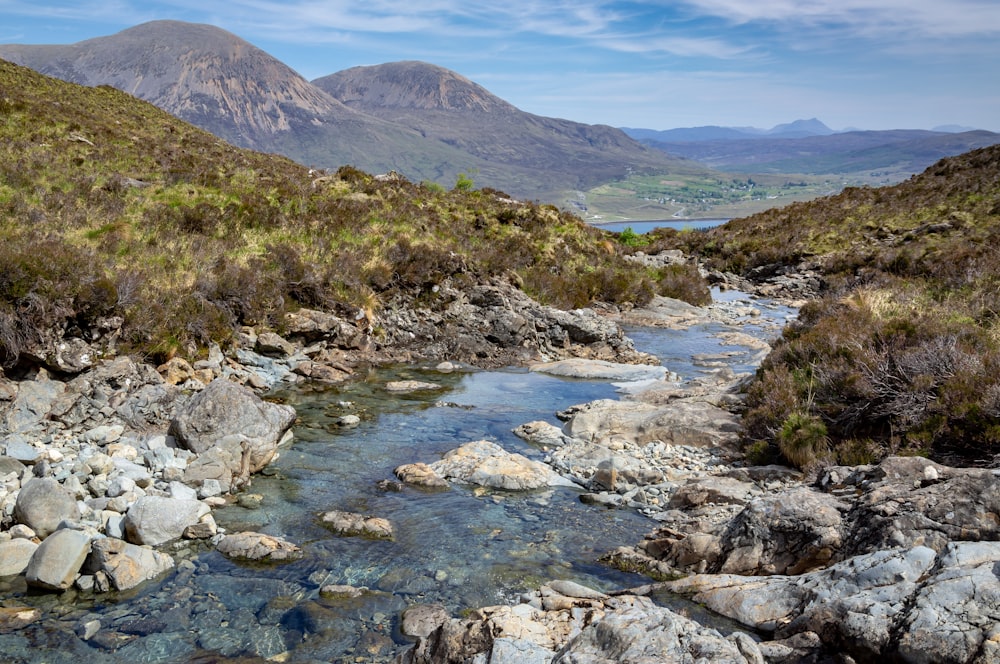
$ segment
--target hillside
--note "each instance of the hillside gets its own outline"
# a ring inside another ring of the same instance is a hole
[[[688,249],[701,253],[710,266],[756,279],[814,269],[824,281],[826,297],[806,306],[765,363],[748,398],[747,426],[748,444],[762,455],[776,443],[786,458],[811,461],[830,457],[843,464],[865,463],[891,453],[912,453],[993,466],[1000,451],[1000,244],[1000,145],[945,159],[899,185],[881,188],[847,188],[841,194],[733,221],[715,230],[682,238]],[[669,245],[678,239],[660,238]]]
[[[596,300],[643,302],[659,292],[704,299],[708,292],[693,270],[647,270],[625,260],[609,235],[549,206],[518,203],[497,192],[426,187],[395,176],[377,178],[347,166],[323,177],[285,158],[236,148],[144,102],[106,86],[87,88],[50,78],[0,60],[0,265],[0,360],[6,367],[41,361],[73,340],[99,343],[103,353],[131,352],[159,361],[178,355],[197,358],[210,342],[229,343],[241,325],[280,330],[286,313],[304,306],[345,316],[366,331],[376,348],[452,348],[468,315],[448,319],[450,305],[469,301],[468,289],[517,287],[545,303],[572,309]],[[391,321],[424,321],[433,316],[442,322],[419,338]],[[454,351],[471,362],[491,360],[460,349]]]
[[[676,160],[641,145],[617,129],[537,116],[520,110],[455,72],[422,62],[398,62],[374,66],[353,68],[318,79],[312,82],[352,109],[420,131],[429,138],[458,148],[481,159],[506,166],[541,183],[559,183],[559,188],[585,189],[620,176],[630,170],[665,171],[678,164]]]
[[[415,181],[432,180],[450,187],[461,173],[474,174],[476,183],[506,191],[521,199],[558,200],[563,192],[622,177],[631,170],[669,171],[676,159],[635,142],[619,130],[527,115],[453,72],[421,63],[401,63],[374,68],[359,68],[310,83],[284,64],[236,36],[213,26],[156,20],[114,34],[69,45],[0,45],[0,57],[68,81],[89,85],[109,85],[128,92],[237,145],[282,154],[304,165],[333,169],[347,164],[376,174],[394,170]],[[435,98],[427,90],[448,88],[473,97]],[[346,105],[322,89],[345,89]],[[486,104],[477,108],[475,98]]]

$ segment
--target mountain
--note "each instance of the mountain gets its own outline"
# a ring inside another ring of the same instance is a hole
[[[473,173],[477,185],[499,188],[521,198],[552,198],[565,190],[586,188],[636,170],[669,171],[679,160],[635,141],[616,128],[592,126],[526,114],[455,73],[423,63],[399,63],[372,68],[357,68],[310,83],[284,64],[241,38],[213,26],[172,21],[153,21],[110,35],[67,45],[0,45],[0,57],[61,79],[90,86],[109,85],[136,96],[240,146],[280,153],[307,165],[329,169],[349,164],[374,173],[395,170],[412,180],[432,180],[451,185],[459,172]]]
[[[725,140],[742,140],[754,138],[797,138],[811,136],[829,135],[836,133],[817,118],[806,120],[797,120],[790,123],[780,124],[768,130],[751,127],[725,127],[713,125],[665,130],[656,130],[637,128],[622,128],[625,133],[637,140],[645,142],[695,142]]]
[[[636,169],[664,170],[677,165],[677,160],[643,146],[618,129],[601,125],[590,125],[539,116],[522,111],[466,78],[452,71],[424,62],[407,61],[347,69],[312,81],[315,85],[350,108],[419,131],[428,138],[456,147],[494,165],[502,165],[544,181],[559,181],[574,189],[586,189]]]
[[[887,130],[883,131],[855,131],[803,137],[749,137],[740,139],[684,140],[664,141],[645,137],[642,142],[670,154],[693,160],[713,169],[763,173],[847,174],[877,171],[891,174],[896,181],[919,172],[939,159],[978,148],[1000,143],[1000,134],[984,131],[953,133],[918,130]]]

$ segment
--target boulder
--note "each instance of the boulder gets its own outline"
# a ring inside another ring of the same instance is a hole
[[[70,529],[61,529],[46,538],[34,553],[25,571],[25,575],[28,585],[51,590],[65,590],[72,585],[90,552],[91,546],[91,537],[84,532]]]
[[[100,572],[104,574],[114,589],[120,591],[130,589],[146,581],[157,577],[176,566],[170,555],[126,542],[122,540],[109,537],[95,540],[91,546],[90,556],[87,560],[87,569],[92,573]]]
[[[401,380],[399,381],[391,381],[386,384],[385,389],[390,392],[401,393],[405,393],[421,391],[436,391],[445,389],[444,386],[430,382],[414,380]]]
[[[274,332],[262,332],[257,338],[255,345],[255,351],[263,355],[274,357],[283,358],[291,356],[295,351],[295,346]]]
[[[564,427],[564,433],[580,440],[617,445],[639,445],[657,440],[673,444],[706,447],[736,446],[741,425],[737,416],[724,409],[702,400],[678,400],[665,406],[641,402],[607,400],[595,401],[575,408],[571,418]]]
[[[394,469],[394,474],[400,481],[418,486],[435,489],[448,488],[449,486],[448,482],[440,476],[426,463],[404,464]]]
[[[66,384],[59,381],[51,380],[46,372],[41,370],[35,380],[19,382],[17,393],[13,400],[5,409],[3,423],[8,432],[25,432],[33,429],[49,415],[53,405],[66,390]]]
[[[519,454],[507,452],[497,444],[486,440],[469,442],[447,453],[440,461],[429,464],[430,468],[438,475],[454,481],[479,485],[492,488],[510,490],[527,490],[555,486],[577,486],[572,482],[564,478],[543,463],[530,460]]]
[[[0,540],[0,577],[18,575],[25,571],[32,557],[39,545],[27,539],[14,539],[10,540]]]
[[[142,496],[128,510],[124,523],[127,540],[135,544],[157,546],[181,537],[187,527],[198,523],[202,517],[210,512],[210,507],[197,500],[176,499],[159,496]]]
[[[393,539],[393,529],[391,523],[383,518],[341,511],[329,511],[320,516],[321,523],[338,534],[346,536],[359,536],[377,539]]]
[[[217,446],[232,450],[245,450],[249,460],[249,473],[257,472],[271,461],[283,436],[293,424],[296,416],[294,408],[287,405],[269,403],[262,400],[249,389],[224,379],[216,379],[182,406],[170,426],[170,434],[174,436],[180,446],[199,455]]]
[[[400,621],[400,632],[405,636],[409,637],[426,638],[439,626],[451,618],[445,606],[438,604],[417,604],[408,607],[403,611]]]
[[[246,531],[224,536],[216,546],[217,550],[228,557],[249,560],[274,562],[291,560],[301,557],[301,551],[299,547],[281,538],[255,532]]]
[[[50,478],[34,478],[21,487],[14,509],[14,517],[17,522],[26,525],[36,532],[38,537],[43,538],[54,532],[62,521],[79,519],[80,514],[76,499],[57,480]]]

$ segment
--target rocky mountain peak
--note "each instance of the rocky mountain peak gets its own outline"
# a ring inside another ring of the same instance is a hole
[[[460,74],[442,67],[419,61],[404,61],[372,66],[355,67],[312,81],[345,105],[367,111],[378,109],[413,109],[437,111],[449,111],[496,114],[517,112],[516,108]]]

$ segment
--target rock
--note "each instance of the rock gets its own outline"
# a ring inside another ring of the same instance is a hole
[[[93,573],[101,572],[105,575],[115,590],[123,591],[137,586],[145,581],[159,576],[175,566],[174,560],[170,555],[128,543],[122,540],[109,537],[95,540],[91,546],[90,556],[87,561],[87,569]]]
[[[777,495],[759,498],[751,502],[733,521],[722,535],[723,551],[717,570],[724,573],[749,574],[796,574],[829,564],[838,553],[842,545],[843,514],[849,507],[833,497],[802,487],[796,487]]]
[[[66,391],[66,385],[62,382],[49,379],[48,374],[42,369],[35,380],[20,382],[17,394],[14,399],[6,409],[4,423],[8,432],[25,432],[33,429],[49,415],[53,405]]]
[[[340,535],[349,536],[360,536],[378,539],[393,539],[393,529],[391,524],[387,519],[340,511],[331,511],[320,515],[321,523]]]
[[[505,490],[527,490],[555,486],[577,486],[541,462],[533,461],[519,454],[506,452],[498,445],[489,441],[482,440],[468,443],[447,453],[442,460],[429,464],[430,468],[438,475],[451,480]]]
[[[25,575],[28,585],[51,590],[65,590],[71,586],[90,552],[92,538],[84,532],[70,529],[63,529],[55,532],[44,540],[34,553],[25,571]]]
[[[43,614],[41,610],[36,608],[22,605],[0,606],[0,634],[6,634],[18,632],[41,619]]]
[[[444,386],[435,383],[413,380],[401,380],[399,381],[391,381],[386,384],[385,389],[390,392],[401,393],[405,393],[421,391],[436,391],[445,389]]]
[[[428,488],[449,488],[448,482],[440,476],[428,465],[424,463],[414,463],[412,464],[407,464],[397,467],[394,471],[395,476],[405,483]]]
[[[218,527],[212,514],[207,514],[200,518],[198,523],[187,526],[184,530],[182,535],[184,539],[206,539],[214,537],[218,532]]]
[[[1000,656],[1000,579],[996,576],[1000,561],[1000,542],[953,542],[947,546],[939,561],[939,571],[923,584],[916,596],[916,602],[908,617],[898,648],[902,661],[955,663],[997,661]]]
[[[663,584],[673,592],[688,595],[712,610],[759,630],[774,631],[776,638],[783,639],[799,633],[816,632],[828,646],[863,655],[863,659],[876,660],[887,655],[895,625],[905,617],[906,608],[923,577],[934,567],[935,551],[925,547],[915,547],[858,556],[825,569],[796,576],[777,575],[764,577],[750,577],[734,575],[695,575]]]
[[[576,408],[570,420],[564,427],[564,433],[576,439],[604,444],[629,445],[641,444],[656,440],[678,445],[706,447],[736,446],[740,429],[739,418],[726,410],[705,401],[679,400],[667,406],[639,402],[608,400],[598,400]]]
[[[0,577],[18,575],[25,571],[38,546],[39,545],[27,539],[14,539],[5,541],[0,540]]]
[[[692,479],[681,485],[671,498],[668,507],[673,508],[684,508],[697,507],[707,504],[732,504],[745,505],[757,491],[756,485],[727,477],[710,477]]]
[[[256,352],[268,356],[281,358],[288,357],[294,354],[295,348],[292,344],[277,334],[272,332],[262,332],[257,338],[255,345]]]
[[[320,587],[320,596],[326,599],[352,599],[361,597],[370,591],[367,587],[358,587],[347,585],[342,585],[331,584]]]
[[[236,451],[246,443],[250,473],[257,472],[271,461],[283,436],[294,422],[296,415],[293,407],[265,402],[250,390],[225,379],[216,379],[189,400],[179,411],[170,426],[170,434],[174,436],[180,446],[199,455],[217,446]]]
[[[13,457],[0,455],[0,478],[12,474],[21,477],[26,467],[21,461]]]
[[[571,358],[558,361],[530,365],[529,370],[536,372],[565,377],[614,381],[640,381],[663,380],[667,374],[667,369],[661,366],[641,365],[616,363],[600,360],[577,358]]]
[[[4,448],[5,452],[5,458],[17,461],[22,464],[33,464],[40,460],[42,455],[43,449],[32,444],[20,434],[13,434],[7,438]]]
[[[299,547],[280,538],[255,532],[247,531],[224,536],[216,545],[217,550],[228,557],[248,560],[273,562],[293,560],[301,557],[301,551]]]
[[[163,378],[164,382],[170,385],[180,385],[195,377],[195,370],[187,361],[179,357],[174,357],[155,369]]]
[[[514,429],[513,433],[525,441],[537,446],[544,448],[556,448],[561,447],[572,442],[572,438],[564,434],[560,428],[544,421],[533,421],[520,425]]]
[[[80,514],[76,499],[53,478],[36,478],[25,483],[20,490],[14,509],[14,517],[17,522],[28,526],[41,538],[45,538],[55,531],[62,521],[79,519]]]
[[[443,623],[450,619],[450,615],[444,606],[439,604],[417,604],[408,607],[403,611],[400,621],[400,631],[404,636],[426,638]]]
[[[736,633],[730,638],[723,637],[717,630],[704,627],[665,608],[637,601],[633,605],[610,613],[602,619],[584,627],[582,631],[563,646],[552,660],[552,664],[573,664],[613,662],[628,662],[636,664],[656,664],[660,662],[698,661],[763,664],[764,660],[755,643],[745,634]]]
[[[162,544],[181,537],[187,527],[198,523],[202,517],[210,512],[210,508],[198,500],[176,499],[158,496],[145,496],[138,499],[129,509],[125,518],[125,528],[127,539],[134,544],[158,546]]]

